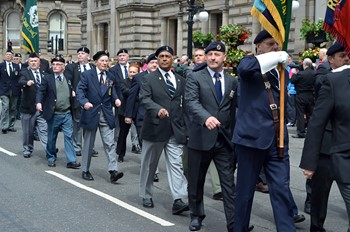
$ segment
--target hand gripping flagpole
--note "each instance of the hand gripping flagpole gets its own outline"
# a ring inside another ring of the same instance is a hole
[[[278,64],[278,69],[280,76],[280,106],[279,125],[279,138],[278,140],[279,144],[277,144],[278,150],[278,156],[282,158],[284,155],[284,138],[285,120],[284,122],[285,114],[285,71],[282,65],[283,64]]]

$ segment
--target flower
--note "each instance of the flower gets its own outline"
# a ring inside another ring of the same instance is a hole
[[[193,43],[197,43],[201,45],[201,46],[205,46],[205,44],[208,44],[214,41],[215,41],[215,37],[214,33],[210,32],[206,34],[204,34],[200,31],[195,31],[192,33],[192,37]]]
[[[319,47],[314,47],[316,48],[310,48],[306,49],[302,52],[299,52],[299,60],[301,61],[305,59],[305,58],[309,58],[314,62],[320,57],[318,57],[320,49]]]
[[[325,31],[323,28],[324,20],[321,18],[316,22],[315,23],[310,20],[309,18],[302,20],[302,26],[300,29],[300,37],[303,39],[307,39],[309,35],[310,34],[314,34],[314,36],[318,36],[320,33],[324,33]],[[326,37],[327,41],[333,41],[333,37],[328,33],[326,31]]]
[[[251,53],[251,51],[244,51],[241,49],[228,49],[226,53],[226,59],[224,65],[226,67],[232,67],[237,68],[242,58],[246,55]]]
[[[236,47],[244,43],[244,41],[248,38],[251,33],[248,29],[240,25],[234,24],[229,24],[227,25],[222,25],[219,30],[220,32],[217,36],[217,40],[224,42],[226,46],[235,47]]]

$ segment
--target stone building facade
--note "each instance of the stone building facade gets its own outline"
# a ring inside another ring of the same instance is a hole
[[[157,47],[166,44],[172,46],[178,55],[186,54],[187,48],[187,36],[188,0],[60,0],[38,0],[40,44],[41,52],[45,57],[53,54],[47,52],[47,42],[53,35],[64,39],[64,49],[58,53],[65,54],[76,54],[76,49],[82,46],[88,46],[93,53],[99,50],[108,50],[113,58],[119,48],[127,48],[132,57],[140,57],[155,51]],[[251,29],[253,34],[241,48],[245,50],[253,50],[252,39],[261,29],[261,25],[249,14],[254,0],[196,0],[196,4],[204,4],[205,9],[209,14],[209,20],[205,22],[195,22],[193,26],[194,30],[217,33],[221,25],[232,23],[243,25]],[[292,21],[288,48],[290,52],[295,54],[309,45],[300,39],[299,31],[302,19],[309,18],[314,20],[324,16],[327,0],[299,0],[300,6],[298,10],[292,13]],[[0,2],[0,41],[0,50],[5,52],[10,35],[20,35],[21,22],[25,4],[25,0],[8,0]],[[17,13],[19,17],[18,26],[10,25],[9,20],[13,18],[12,13]],[[20,52],[21,37],[13,39],[15,52]]]

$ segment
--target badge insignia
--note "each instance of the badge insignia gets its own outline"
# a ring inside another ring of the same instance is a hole
[[[219,51],[221,51],[221,46],[219,45],[221,44],[217,45],[216,49]]]
[[[229,95],[231,99],[232,98],[234,97],[234,92],[236,91],[232,90],[231,90]]]

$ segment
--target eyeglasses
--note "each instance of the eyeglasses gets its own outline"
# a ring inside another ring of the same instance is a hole
[[[279,46],[279,45],[276,41],[264,42],[266,41],[262,42],[263,43],[270,47],[275,46],[273,45]]]

